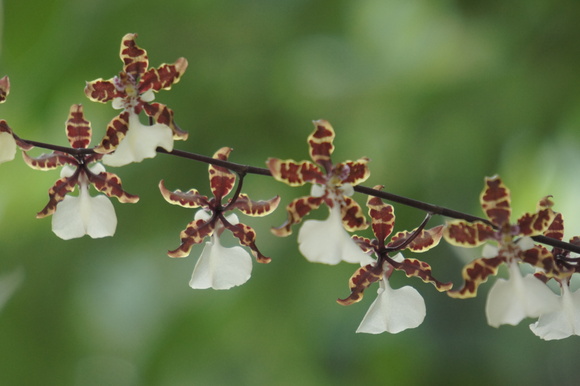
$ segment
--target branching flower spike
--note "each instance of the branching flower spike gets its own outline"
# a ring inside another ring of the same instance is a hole
[[[37,214],[37,219],[52,215],[52,230],[59,237],[66,240],[81,237],[86,234],[93,238],[112,236],[115,232],[117,221],[114,209],[109,199],[102,195],[93,197],[89,195],[89,185],[93,185],[97,190],[109,197],[116,197],[121,203],[134,203],[138,201],[139,197],[125,192],[122,187],[120,178],[115,174],[106,172],[103,166],[99,163],[95,163],[102,158],[102,154],[81,154],[72,155],[56,151],[50,154],[44,154],[35,158],[23,152],[24,161],[31,167],[40,170],[50,170],[62,166],[61,177],[49,191],[49,202],[42,211]],[[85,119],[82,105],[73,105],[70,110],[68,119],[66,123],[66,131],[69,143],[75,149],[87,149],[91,139],[91,130],[90,123]],[[79,196],[71,196],[67,194],[74,190],[77,184],[79,188]],[[88,165],[94,163],[93,167]]]
[[[149,65],[147,52],[135,44],[136,34],[127,34],[122,38],[120,53],[120,57],[124,64],[123,69],[118,76],[108,80],[98,79],[87,83],[85,93],[90,100],[103,103],[110,101],[115,109],[124,110],[109,123],[105,136],[101,142],[94,150],[99,153],[107,154],[103,159],[104,163],[111,166],[120,166],[133,162],[139,162],[146,158],[151,158],[155,156],[157,147],[161,147],[168,151],[173,150],[173,140],[187,140],[188,133],[180,129],[174,122],[172,110],[160,103],[151,103],[155,97],[154,93],[164,89],[169,90],[173,84],[178,82],[188,66],[186,58],[180,58],[173,64],[164,64],[157,68],[148,69]],[[156,123],[150,126],[142,124],[138,118],[142,110]]]
[[[259,263],[268,263],[270,259],[262,254],[258,249],[255,243],[256,233],[251,227],[240,222],[235,214],[226,215],[225,213],[234,209],[238,209],[246,215],[255,216],[264,216],[274,211],[278,205],[280,200],[278,196],[266,201],[253,201],[247,195],[240,193],[243,179],[241,179],[233,196],[224,206],[221,200],[233,190],[236,179],[233,173],[222,167],[209,165],[210,186],[214,197],[210,198],[202,195],[194,188],[185,193],[179,190],[171,192],[164,185],[163,180],[158,185],[163,196],[169,203],[189,208],[201,208],[196,214],[194,220],[187,225],[186,229],[181,232],[181,245],[176,249],[167,253],[171,257],[185,257],[189,255],[193,245],[201,243],[205,237],[212,237],[207,243],[194,269],[190,284],[191,288],[200,289],[210,288],[217,289],[226,289],[243,284],[251,277],[252,263],[250,255],[241,247],[226,248],[221,245],[219,238],[225,229],[229,230],[239,241],[241,245],[248,246]],[[213,155],[215,159],[227,160],[232,149],[224,146]]]
[[[326,221],[309,220],[304,223],[298,235],[299,248],[301,252],[309,261],[330,264],[336,264],[343,260],[352,263],[359,263],[364,259],[346,231],[354,231],[366,229],[368,225],[359,204],[350,197],[354,194],[353,186],[362,183],[369,177],[368,158],[362,158],[357,161],[348,161],[332,165],[331,156],[334,149],[333,140],[335,136],[333,128],[327,121],[319,120],[314,122],[315,130],[308,138],[311,159],[315,162],[306,161],[298,162],[292,160],[268,159],[267,164],[274,178],[291,186],[299,186],[309,183],[313,184],[310,196],[301,197],[294,200],[287,206],[288,218],[284,224],[271,230],[278,236],[290,236],[292,225],[299,223],[304,216],[324,203],[329,207],[330,215]]]

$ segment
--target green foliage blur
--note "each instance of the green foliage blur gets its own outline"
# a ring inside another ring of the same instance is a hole
[[[71,104],[82,103],[93,126],[93,145],[103,136],[106,123],[117,113],[108,105],[92,103],[82,93],[86,81],[114,76],[122,69],[118,53],[122,35],[138,32],[137,43],[148,51],[152,67],[186,57],[190,64],[182,80],[169,91],[158,92],[156,100],[174,109],[176,122],[191,134],[188,142],[176,142],[175,148],[210,155],[223,146],[234,147],[231,161],[263,167],[267,157],[308,159],[306,140],[315,119],[328,119],[336,130],[334,161],[371,157],[369,186],[381,184],[391,192],[481,216],[479,197],[484,177],[499,173],[512,192],[514,216],[534,209],[538,199],[550,193],[566,220],[568,237],[580,234],[578,167],[580,163],[580,28],[580,1],[342,0],[254,0],[142,1],[4,0],[1,24],[0,76],[10,75],[12,90],[6,103],[0,106],[0,114],[22,138],[67,145],[63,126]],[[258,232],[257,246],[273,261],[268,265],[255,264],[251,281],[230,291],[192,290],[187,285],[202,245],[184,259],[170,259],[165,252],[179,246],[179,234],[195,212],[165,203],[156,186],[162,178],[169,189],[196,189],[209,194],[207,166],[162,154],[138,164],[109,169],[120,176],[127,191],[142,198],[136,205],[114,202],[119,222],[115,238],[60,240],[50,231],[50,218],[38,220],[34,216],[48,202],[47,190],[58,178],[58,171],[42,172],[29,169],[20,159],[0,165],[0,385],[334,385],[369,384],[414,385],[575,384],[578,337],[548,343],[540,340],[527,327],[531,320],[497,329],[485,325],[484,302],[491,283],[484,284],[477,299],[453,300],[417,279],[393,275],[394,287],[411,284],[426,298],[427,316],[421,327],[394,335],[355,335],[355,330],[376,294],[372,286],[361,303],[343,308],[334,299],[348,295],[348,279],[357,267],[310,265],[298,252],[295,234],[280,240],[268,231],[285,219],[284,205],[310,188],[290,188],[264,176],[248,176],[243,190],[256,200],[282,195],[281,207],[270,217],[246,219]],[[436,278],[460,285],[462,264],[479,255],[480,250],[458,250],[442,245],[420,257],[432,264]],[[397,231],[416,227],[425,214],[396,204]],[[326,217],[325,208],[312,215]],[[446,220],[435,217],[433,226]],[[354,196],[362,205],[366,197]]]

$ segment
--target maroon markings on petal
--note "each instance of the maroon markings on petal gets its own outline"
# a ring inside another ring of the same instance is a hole
[[[224,221],[224,226],[231,231],[234,236],[238,239],[241,245],[248,246],[256,259],[258,263],[269,263],[271,260],[271,258],[265,256],[260,252],[255,243],[256,235],[255,230],[246,224],[240,223],[233,225]]]
[[[284,237],[289,235],[292,233],[291,226],[300,222],[301,222],[302,218],[312,210],[317,208],[323,203],[323,198],[306,196],[298,198],[292,201],[286,208],[288,215],[288,219],[281,226],[270,229],[276,236]]]
[[[308,137],[308,141],[311,159],[319,165],[327,166],[331,165],[331,161],[330,157],[334,149],[333,141],[335,134],[333,129],[329,122],[325,120],[318,120],[313,122],[316,130]]]
[[[177,190],[172,192],[167,189],[164,185],[164,181],[162,179],[159,184],[159,188],[161,192],[166,201],[174,205],[177,205],[188,208],[194,208],[201,207],[208,208],[209,204],[209,201],[207,197],[200,194],[196,189],[192,189],[186,192],[182,192],[181,190]]]
[[[371,240],[367,238],[355,235],[354,236],[353,234],[352,239],[363,251],[363,252],[368,253],[374,251],[375,249]]]
[[[444,283],[439,281],[433,277],[431,268],[429,264],[420,260],[414,259],[405,259],[401,262],[399,262],[389,259],[389,263],[397,270],[403,271],[407,277],[418,277],[424,282],[433,284],[439,292],[447,291],[451,289],[453,284],[451,283]]]
[[[384,244],[385,239],[391,234],[394,227],[395,219],[394,208],[390,205],[383,202],[379,197],[369,196],[367,200],[367,206],[369,209],[369,215],[372,220],[372,225],[373,232],[378,240],[379,244]],[[383,186],[375,186],[375,189],[380,190]]]
[[[370,160],[364,157],[356,161],[346,161],[343,163],[335,165],[335,168],[340,165],[344,165],[348,168],[349,172],[346,178],[342,179],[342,183],[349,183],[353,185],[357,185],[367,180],[370,175],[370,171],[367,164]]]
[[[63,165],[71,164],[76,166],[78,162],[75,158],[65,153],[58,152],[54,152],[49,154],[42,154],[37,157],[31,157],[25,152],[22,153],[24,161],[27,165],[34,169],[46,171],[47,170],[51,170]]]
[[[471,223],[461,220],[453,220],[448,223],[443,232],[443,236],[447,242],[453,245],[464,247],[476,247],[488,240],[495,239],[496,232],[494,230],[491,226],[482,222],[478,221]]]
[[[236,180],[236,175],[226,168],[210,164],[208,169],[209,171],[210,187],[214,196],[219,203],[221,199],[232,191]],[[223,161],[227,161],[232,148],[227,147],[223,147],[216,152],[213,156],[214,159],[218,159]]]
[[[371,263],[356,270],[349,280],[349,286],[351,293],[347,298],[341,299],[337,299],[338,303],[345,306],[353,304],[362,300],[364,291],[373,283],[381,279],[383,275],[383,269],[375,263]]]
[[[282,160],[275,158],[269,158],[267,161],[267,165],[274,178],[291,186],[299,186],[303,185],[307,182],[325,184],[326,180],[325,177],[317,166],[311,162],[307,161],[303,161],[299,163],[293,160]]]
[[[563,217],[561,213],[557,213],[554,218],[554,219],[548,228],[544,233],[545,236],[559,240],[563,240],[564,236],[564,222]]]
[[[87,82],[84,91],[85,94],[91,101],[96,102],[105,103],[115,98],[125,96],[125,94],[119,91],[115,86],[113,79],[105,80],[100,78],[90,82]]]
[[[186,228],[180,233],[181,243],[179,247],[174,250],[168,252],[168,257],[178,258],[185,257],[189,255],[193,245],[201,243],[205,237],[210,236],[214,230],[214,222],[206,222],[200,218],[199,220],[195,220],[189,223]]]
[[[241,193],[235,203],[231,204],[230,208],[236,208],[243,212],[244,214],[252,216],[264,216],[269,214],[273,212],[277,207],[280,201],[280,197],[277,196],[269,200],[254,201],[249,198],[246,194]]]
[[[107,172],[103,172],[96,174],[88,172],[87,175],[90,182],[94,185],[96,189],[110,197],[115,197],[122,203],[135,203],[139,201],[139,197],[128,193],[123,190],[121,179],[115,174]]]
[[[444,226],[440,225],[430,229],[421,231],[405,248],[417,253],[426,251],[433,248],[438,245],[443,235]],[[412,232],[406,231],[399,232],[393,236],[387,246],[388,247],[395,247],[399,245],[403,245],[407,239],[414,235],[415,230],[411,231]]]
[[[351,232],[361,230],[368,228],[368,224],[364,216],[363,211],[359,204],[356,201],[349,197],[343,197],[344,205],[341,205],[341,212],[343,225],[347,231]]]
[[[56,181],[56,183],[50,188],[48,192],[49,196],[49,202],[41,211],[37,213],[36,218],[42,218],[51,215],[56,211],[57,204],[65,198],[66,194],[74,190],[78,180],[79,171],[77,170],[73,176],[69,177],[64,177]]]
[[[519,234],[526,236],[532,236],[541,235],[548,230],[550,225],[554,219],[556,213],[550,208],[542,209],[535,213],[526,213],[518,219]]]
[[[84,149],[88,147],[90,143],[92,134],[90,122],[85,119],[82,105],[78,104],[70,106],[69,116],[66,122],[66,131],[69,143],[70,143],[71,147],[79,149],[80,148]]]
[[[510,192],[508,188],[503,183],[499,176],[495,176],[493,177],[486,177],[485,182],[485,188],[481,194],[480,199],[483,210],[492,223],[500,228],[504,224],[509,223],[511,213]]]
[[[143,93],[150,89],[157,91],[164,89],[169,90],[172,86],[172,85],[177,83],[187,68],[188,64],[187,60],[184,58],[180,58],[173,64],[162,64],[158,69],[153,68],[148,70],[141,78],[139,85],[139,92]]]
[[[188,132],[181,129],[175,122],[173,118],[174,114],[172,110],[163,104],[157,103],[144,103],[142,106],[146,114],[153,119],[153,121],[159,124],[163,124],[169,127],[173,131],[173,140],[187,140],[188,136]]]
[[[149,65],[148,61],[147,52],[136,45],[135,40],[137,34],[128,33],[122,39],[120,50],[120,57],[124,64],[124,72],[133,76],[136,81],[139,77],[145,73]]]
[[[98,146],[94,148],[94,151],[101,154],[105,154],[113,152],[119,145],[121,141],[126,135],[129,128],[129,112],[125,111],[111,120],[107,127],[105,135]]]
[[[1,103],[5,102],[6,98],[9,93],[10,89],[10,84],[9,77],[7,76],[3,76],[5,77],[0,78],[0,103]]]
[[[543,270],[545,275],[548,277],[565,278],[570,276],[573,271],[566,269],[563,270],[558,267],[554,255],[544,247],[539,245],[536,245],[532,248],[521,252],[520,257],[522,261]]]
[[[477,290],[479,285],[487,281],[488,277],[497,273],[499,265],[505,261],[500,257],[494,257],[492,258],[482,258],[476,259],[464,267],[462,274],[465,283],[461,289],[447,292],[448,295],[453,298],[469,298],[477,296]]]

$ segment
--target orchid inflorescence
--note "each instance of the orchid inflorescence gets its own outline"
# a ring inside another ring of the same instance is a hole
[[[40,171],[62,167],[60,177],[48,191],[49,201],[36,217],[52,216],[52,231],[64,240],[87,236],[94,238],[113,236],[117,226],[115,210],[108,197],[116,197],[120,203],[136,203],[140,198],[125,191],[118,176],[105,170],[105,166],[121,166],[151,158],[161,152],[209,164],[210,198],[195,189],[170,191],[161,180],[158,189],[168,203],[197,210],[193,218],[181,232],[179,246],[167,253],[172,258],[188,257],[195,245],[209,237],[193,270],[190,286],[197,289],[229,289],[244,283],[252,276],[252,256],[260,263],[269,263],[256,244],[257,232],[239,220],[234,210],[250,216],[265,216],[273,212],[282,200],[279,196],[256,202],[241,191],[248,174],[266,175],[295,188],[311,183],[310,194],[292,200],[286,205],[287,221],[271,230],[274,235],[284,237],[291,235],[293,226],[301,224],[297,236],[300,251],[308,261],[333,265],[343,262],[359,265],[349,281],[350,295],[337,300],[339,304],[350,305],[360,301],[366,289],[377,283],[378,294],[356,331],[366,333],[398,332],[419,326],[426,315],[425,302],[417,290],[409,285],[394,289],[389,282],[396,271],[417,278],[454,298],[475,298],[479,286],[506,265],[509,279],[497,279],[489,291],[485,311],[489,325],[496,327],[505,324],[516,325],[526,317],[539,318],[529,326],[532,332],[544,340],[559,339],[580,334],[580,292],[570,289],[572,276],[579,270],[580,235],[564,242],[564,222],[562,214],[554,211],[552,197],[541,198],[534,212],[526,213],[511,223],[511,193],[499,176],[486,178],[480,201],[486,219],[383,192],[381,186],[370,188],[359,185],[370,177],[369,158],[333,163],[335,130],[326,120],[314,121],[314,130],[307,140],[311,162],[268,158],[267,169],[237,164],[228,160],[232,148],[222,147],[211,157],[173,149],[173,140],[187,140],[188,134],[175,123],[173,111],[164,104],[153,102],[156,92],[169,89],[180,80],[187,68],[187,60],[181,57],[174,63],[150,69],[147,52],[135,44],[136,34],[127,34],[122,39],[120,52],[123,68],[119,74],[107,80],[99,79],[86,83],[85,94],[92,102],[109,103],[121,112],[110,121],[100,142],[91,148],[92,129],[80,104],[71,105],[65,128],[70,148],[19,138],[5,120],[0,120],[0,162],[13,160],[19,147],[27,165]],[[458,247],[483,247],[482,256],[468,263],[463,270],[464,284],[456,290],[452,283],[437,280],[427,262],[402,254],[427,252],[443,241]],[[395,232],[395,210],[384,199],[420,209],[428,214],[415,229]],[[326,220],[301,220],[322,205],[328,206],[329,214]],[[5,102],[10,90],[10,81],[6,76],[0,79],[0,103]],[[242,246],[226,247],[219,240],[227,230]],[[435,214],[451,217],[446,223],[426,228]],[[363,208],[353,197],[356,192],[368,195],[366,202],[369,221]],[[28,152],[36,146],[53,152],[33,157]],[[351,234],[363,232],[370,226],[374,238]],[[523,276],[520,264],[535,270]],[[101,193],[93,197],[89,192],[91,186]],[[558,289],[559,295],[548,286],[552,281]],[[141,123],[141,112],[146,115],[148,123]],[[78,187],[78,197],[70,194]]]

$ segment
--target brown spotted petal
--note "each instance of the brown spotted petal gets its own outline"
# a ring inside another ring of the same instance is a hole
[[[287,236],[292,233],[291,226],[300,222],[301,222],[302,218],[307,215],[310,211],[319,207],[322,203],[324,201],[322,197],[313,197],[307,196],[298,198],[292,201],[286,208],[288,214],[288,218],[281,226],[271,229],[274,234],[281,237]]]
[[[55,169],[55,168],[69,164],[76,165],[78,164],[78,161],[73,157],[65,153],[58,152],[54,152],[49,154],[42,154],[37,157],[33,157],[29,156],[26,152],[22,152],[23,158],[26,164],[32,168],[38,170],[43,170],[43,171]]]
[[[66,194],[74,190],[78,180],[78,169],[73,176],[60,178],[48,191],[49,197],[49,202],[41,211],[37,213],[36,218],[42,218],[51,215],[56,211],[57,204],[65,198]]]
[[[163,104],[159,103],[147,103],[142,105],[143,109],[148,116],[152,118],[154,122],[168,126],[172,131],[174,140],[187,140],[188,136],[188,132],[184,131],[175,123],[173,118],[174,114],[172,110]]]
[[[461,289],[447,292],[448,295],[453,298],[467,298],[476,297],[478,286],[486,281],[490,275],[496,275],[500,264],[504,262],[503,258],[499,257],[494,257],[492,258],[482,258],[476,259],[464,267],[462,274],[464,281],[463,287]]]
[[[443,231],[443,236],[447,242],[455,246],[468,247],[475,247],[481,245],[487,241],[494,239],[496,233],[491,226],[480,221],[470,223],[463,220],[454,220],[447,223],[447,225]]]
[[[498,176],[486,177],[485,182],[485,188],[481,194],[480,199],[483,210],[492,223],[497,226],[501,226],[509,222],[511,211],[510,191],[509,190]]]
[[[520,256],[521,260],[535,267],[542,269],[544,274],[546,277],[563,279],[568,277],[574,272],[567,269],[561,269],[557,264],[553,254],[544,247],[536,244],[533,248],[521,252]]]
[[[383,202],[379,197],[369,196],[367,200],[367,206],[369,209],[369,215],[373,221],[371,226],[379,244],[384,244],[385,239],[391,234],[394,227],[395,219],[394,208],[390,205]],[[374,188],[379,190],[383,187],[377,186]]]
[[[120,50],[120,57],[124,65],[124,72],[133,76],[135,80],[139,79],[146,71],[149,66],[147,52],[136,44],[135,40],[138,34],[128,33],[122,39]]]
[[[100,78],[93,81],[87,82],[84,91],[85,95],[92,101],[95,102],[105,103],[119,97],[123,97],[126,95],[124,93],[118,90],[114,83],[113,79],[105,80]]]
[[[343,163],[336,165],[344,165],[348,167],[349,172],[347,178],[343,179],[342,183],[349,183],[353,185],[356,185],[360,184],[368,179],[370,175],[370,171],[367,164],[370,160],[364,157],[356,161],[346,161]]]
[[[368,224],[366,218],[364,217],[363,210],[357,202],[351,198],[344,196],[343,199],[343,203],[341,207],[342,222],[345,229],[350,232],[361,230],[368,228]]]
[[[85,119],[82,105],[77,104],[71,106],[66,124],[66,131],[69,143],[74,149],[87,149],[91,140],[91,134],[92,134],[90,122]]]
[[[269,158],[267,161],[267,165],[273,177],[277,180],[285,183],[291,186],[301,186],[308,182],[312,183],[316,183],[324,185],[326,181],[325,177],[317,166],[311,162],[307,161],[303,161],[299,163],[293,160],[282,160],[274,158]]]
[[[364,291],[373,283],[382,279],[383,273],[383,269],[375,263],[372,263],[359,268],[351,277],[349,281],[349,287],[351,291],[350,295],[343,299],[337,299],[338,303],[345,306],[353,304],[362,300]]]
[[[415,252],[424,252],[438,245],[443,235],[444,226],[442,225],[426,230],[423,229],[405,248]],[[404,245],[406,240],[413,236],[416,230],[410,231],[412,232],[406,231],[399,232],[392,237],[390,242],[386,246],[392,248],[398,246]]]
[[[316,129],[308,138],[311,159],[317,164],[327,166],[331,165],[331,161],[330,157],[334,149],[333,141],[335,136],[335,133],[330,123],[325,120],[312,121]]]
[[[10,89],[10,84],[9,77],[7,76],[3,76],[5,77],[0,78],[0,103],[4,103],[9,93]]]
[[[235,174],[226,168],[209,164],[209,171],[210,187],[217,201],[220,202],[222,198],[230,193],[233,189],[236,179]],[[223,161],[227,161],[232,148],[227,147],[223,147],[216,152],[213,156],[214,159],[218,159]]]
[[[234,236],[238,239],[241,245],[248,246],[256,259],[258,263],[269,263],[271,260],[271,258],[265,256],[260,252],[255,243],[256,235],[255,230],[246,224],[240,223],[234,225],[229,223],[224,222],[224,226],[231,231]]]
[[[177,84],[187,68],[188,64],[187,60],[184,58],[180,58],[173,64],[164,64],[156,69],[154,68],[150,69],[141,77],[139,85],[139,92],[143,93],[151,89],[155,91],[159,91],[163,89],[169,90],[173,84]]]
[[[434,285],[438,291],[442,292],[450,290],[453,284],[451,283],[443,283],[439,281],[433,277],[431,272],[431,268],[429,264],[420,260],[414,259],[410,259],[406,258],[401,262],[390,259],[389,263],[397,270],[403,271],[407,277],[417,277],[421,279],[424,283],[430,283]]]
[[[179,258],[188,256],[193,246],[193,245],[201,243],[205,237],[209,236],[213,233],[215,222],[207,222],[202,219],[191,221],[184,230],[180,233],[181,243],[179,247],[174,250],[168,252],[169,257]]]
[[[277,207],[280,201],[280,197],[277,196],[269,200],[254,201],[249,198],[246,194],[241,193],[238,197],[236,201],[231,205],[231,209],[236,208],[243,212],[244,214],[252,216],[264,216],[269,214],[273,212]]]
[[[125,111],[120,114],[112,119],[108,125],[106,131],[105,135],[98,146],[94,148],[94,152],[101,154],[107,154],[113,152],[119,145],[121,141],[126,135],[129,128],[129,112]]]
[[[556,213],[550,208],[545,208],[547,209],[542,209],[535,213],[526,213],[518,219],[519,234],[525,236],[532,236],[541,235],[548,230],[556,215]]]
[[[374,251],[375,251],[375,246],[376,240],[372,240],[372,241],[368,238],[363,237],[355,235],[354,236],[353,234],[352,239],[363,251],[363,252],[368,253]],[[374,241],[375,243],[372,242]]]
[[[103,193],[109,197],[115,197],[122,203],[135,203],[139,201],[139,197],[128,193],[123,190],[121,179],[115,174],[107,172],[102,172],[98,174],[89,173],[87,175],[89,180],[97,190]]]
[[[563,217],[561,213],[556,213],[554,219],[548,228],[544,233],[545,236],[559,240],[564,240],[564,222]]]
[[[201,195],[196,189],[192,189],[186,192],[182,192],[181,190],[177,190],[172,192],[167,189],[164,185],[164,181],[162,179],[159,184],[159,188],[161,192],[166,201],[173,205],[177,205],[188,208],[193,208],[202,207],[207,208],[209,204],[209,200],[208,197]]]

